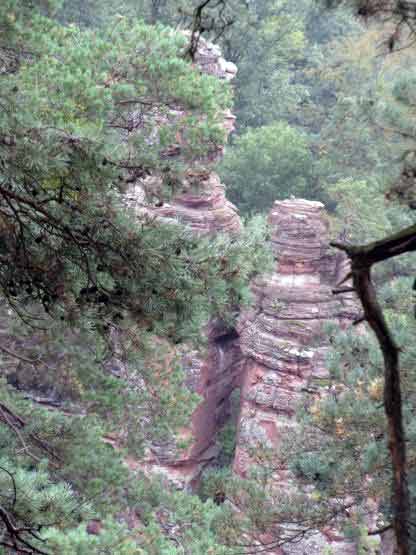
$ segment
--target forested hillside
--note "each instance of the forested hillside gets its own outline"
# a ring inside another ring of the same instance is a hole
[[[414,71],[416,6],[411,2],[388,1],[242,0],[1,0],[0,13],[0,554],[61,555],[289,555],[406,555],[415,553],[416,370],[414,289],[416,188]]]

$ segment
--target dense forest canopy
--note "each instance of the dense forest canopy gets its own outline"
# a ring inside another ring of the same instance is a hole
[[[416,192],[414,63],[416,9],[413,3],[391,0],[323,2],[312,0],[194,0],[3,0],[0,5],[0,352],[2,367],[0,396],[0,554],[225,555],[275,553],[333,525],[361,553],[381,553],[379,537],[394,531],[395,554],[406,555],[415,550],[415,424],[414,269]],[[231,417],[216,432],[216,457],[193,490],[175,488],[160,476],[143,472],[143,458],[149,445],[172,444],[183,457],[192,440],[183,432],[202,399],[189,385],[184,353],[208,353],[213,329],[222,331],[213,341],[222,358],[225,344],[239,336],[239,314],[256,309],[250,280],[273,269],[269,229],[265,217],[275,201],[296,197],[326,203],[333,242],[351,260],[351,272],[335,293],[355,292],[363,310],[352,328],[326,325],[328,377],[313,403],[300,401],[294,430],[277,449],[259,445],[251,455],[254,469],[244,478],[233,470],[239,402],[236,385],[229,401]],[[238,232],[197,233],[178,218],[157,216],[183,198],[198,208],[221,201],[220,211],[234,213],[212,173],[217,171],[244,222]],[[217,52],[206,40],[214,41],[239,71],[231,83],[202,68],[198,49]],[[273,487],[277,460],[291,475],[296,492]],[[236,117],[235,130],[228,138],[223,119],[230,109]]]

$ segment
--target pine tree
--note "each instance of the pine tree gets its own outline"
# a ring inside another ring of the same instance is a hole
[[[199,239],[179,224],[165,223],[134,212],[122,197],[126,187],[155,171],[166,177],[162,191],[147,190],[148,197],[170,198],[185,169],[223,142],[221,115],[232,99],[228,86],[194,68],[190,62],[186,37],[163,26],[149,26],[122,16],[112,19],[106,11],[102,22],[82,21],[82,29],[74,23],[64,26],[53,17],[66,21],[59,5],[10,0],[0,6],[1,43],[0,113],[0,275],[2,335],[12,342],[0,344],[0,350],[9,384],[2,383],[0,409],[2,460],[1,478],[5,494],[1,504],[2,549],[25,553],[81,552],[144,553],[130,532],[115,522],[140,501],[132,494],[126,507],[126,490],[133,484],[122,458],[127,451],[137,456],[151,436],[164,437],[188,419],[197,401],[184,387],[182,369],[175,362],[167,369],[165,355],[175,342],[198,340],[200,329],[213,313],[231,323],[240,304],[249,298],[247,283],[254,271],[268,261],[262,246],[267,232],[263,224],[256,223],[240,238]],[[148,546],[156,535],[166,553],[175,553],[171,540],[165,538],[160,522],[153,517],[142,533]],[[80,521],[107,514],[102,533],[95,538]],[[114,448],[102,438],[119,428],[127,434]],[[166,154],[181,134],[180,153],[173,159]]]

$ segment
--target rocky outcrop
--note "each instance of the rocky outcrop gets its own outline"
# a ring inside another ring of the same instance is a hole
[[[295,410],[307,391],[312,397],[323,392],[328,379],[325,361],[329,346],[324,329],[325,324],[332,322],[342,327],[349,326],[359,313],[357,302],[349,293],[334,297],[332,289],[347,272],[347,262],[344,256],[329,248],[328,224],[323,204],[316,202],[294,199],[275,203],[269,218],[272,229],[272,247],[276,260],[275,271],[270,275],[258,277],[252,285],[254,297],[253,308],[241,315],[236,332],[232,334],[211,322],[206,331],[208,342],[204,353],[185,349],[181,354],[188,388],[199,395],[201,400],[189,424],[180,434],[180,439],[190,440],[188,449],[178,449],[175,437],[170,443],[148,445],[143,469],[164,474],[176,487],[194,487],[204,467],[215,462],[217,455],[216,434],[229,416],[231,392],[241,386],[241,401],[234,471],[244,478],[253,465],[248,448],[260,442],[277,449],[281,440],[296,427]],[[128,192],[129,201],[140,212],[145,211],[163,219],[176,220],[186,224],[198,235],[213,234],[223,232],[234,234],[240,231],[241,223],[237,210],[225,197],[224,187],[213,168],[224,150],[221,146],[199,165],[186,170],[176,194],[168,201],[149,203],[146,197],[146,186],[153,191],[161,187],[161,176],[153,175],[131,186]],[[356,555],[356,548],[335,531],[329,529],[304,540],[270,553],[282,555],[320,554],[332,547],[335,555]],[[201,40],[195,62],[201,71],[215,75],[221,79],[230,79],[235,75],[236,67],[224,61],[218,48]],[[281,468],[276,475],[276,484],[289,488],[291,480],[287,469]],[[227,132],[232,132],[235,117],[227,112],[224,116],[224,126]],[[169,156],[176,155],[173,146]]]
[[[163,191],[163,176],[159,174],[153,174],[136,181],[131,185],[126,193],[126,199],[130,206],[134,206],[138,213],[145,212],[164,219],[175,220],[189,226],[198,234],[217,233],[238,233],[241,229],[241,221],[236,208],[225,196],[225,188],[214,168],[223,155],[224,144],[220,144],[210,151],[208,155],[198,160],[194,160],[189,168],[184,172],[180,182],[175,185],[176,192],[169,200],[157,198],[155,202],[147,196],[146,191]],[[222,57],[219,47],[200,38],[194,62],[195,66],[203,73],[209,74],[223,80],[232,80],[237,72],[236,66]],[[223,115],[223,126],[226,138],[234,129],[235,117],[228,109]],[[181,154],[181,138],[178,136],[178,143],[170,146],[167,150],[166,156],[173,159]],[[182,118],[187,113],[177,109],[175,113],[175,118]]]
[[[346,262],[342,255],[329,248],[328,225],[323,205],[317,202],[296,199],[275,202],[269,218],[272,229],[272,246],[276,260],[275,271],[270,275],[258,277],[252,285],[256,301],[254,308],[241,316],[239,323],[240,345],[245,360],[241,399],[241,410],[234,469],[241,476],[246,476],[253,462],[250,458],[249,447],[260,443],[277,448],[282,439],[296,427],[294,415],[298,405],[307,392],[316,396],[329,377],[324,362],[329,345],[323,327],[331,321],[341,327],[349,326],[359,313],[356,300],[349,294],[334,296],[331,290],[347,272]],[[272,552],[282,554],[324,553],[325,548],[332,547],[337,555],[352,555],[356,553],[355,547],[329,529],[327,534],[314,535],[309,539]],[[290,489],[290,477],[283,467],[276,474],[276,484]]]
[[[200,190],[198,193],[187,192],[181,195],[175,197],[173,202],[165,204],[162,207],[153,209],[154,213],[162,217],[172,219],[176,219],[185,224],[190,226],[194,231],[200,234],[211,233],[238,233],[241,229],[241,222],[237,210],[231,202],[226,199],[224,186],[216,173],[211,172],[206,174],[202,174],[198,177]]]
[[[178,488],[187,488],[195,485],[204,467],[213,462],[217,456],[216,434],[228,417],[230,395],[239,383],[241,372],[241,356],[236,335],[223,328],[221,324],[211,322],[202,332],[208,339],[204,352],[182,348],[179,353],[186,376],[186,386],[193,392],[199,395],[201,400],[188,426],[169,442],[148,445],[145,458],[139,465],[149,472],[162,474]],[[176,186],[177,192],[169,201],[149,202],[145,191],[162,189],[162,176],[157,174],[148,176],[132,184],[126,194],[127,203],[135,208],[139,214],[145,213],[166,220],[178,221],[186,225],[197,235],[224,233],[237,234],[241,229],[241,221],[236,208],[226,199],[224,186],[213,169],[223,153],[224,146],[220,145],[206,158],[199,160],[184,172],[181,183]],[[237,68],[223,59],[219,48],[201,38],[194,62],[201,72],[228,80],[234,78]],[[228,110],[224,115],[224,127],[227,136],[233,129],[235,118]],[[180,144],[170,147],[170,156],[174,156],[180,149]],[[188,441],[189,447],[185,449],[177,448],[179,441]]]
[[[237,337],[211,325],[208,332],[209,340],[205,352],[182,349],[182,364],[186,374],[186,386],[193,392],[200,396],[200,402],[193,414],[189,426],[181,430],[178,436],[171,441],[158,444],[152,443],[146,451],[144,469],[152,473],[158,473],[166,477],[170,483],[179,489],[193,489],[197,484],[202,471],[206,466],[214,464],[219,452],[216,440],[217,433],[229,418],[231,393],[241,384],[242,360]],[[178,440],[190,442],[186,449],[177,448]]]

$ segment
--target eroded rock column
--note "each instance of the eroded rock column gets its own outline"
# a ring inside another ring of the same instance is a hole
[[[331,321],[344,328],[357,317],[358,307],[352,295],[333,296],[332,289],[347,272],[347,265],[342,255],[329,248],[328,224],[323,203],[295,199],[275,202],[269,218],[272,229],[272,246],[276,260],[275,272],[258,278],[252,283],[256,301],[253,309],[243,314],[239,321],[240,347],[246,359],[242,389],[240,418],[234,469],[241,476],[246,476],[253,464],[249,454],[249,447],[262,443],[269,447],[278,448],[281,440],[296,427],[295,413],[298,404],[307,393],[318,394],[329,377],[324,363],[328,345],[323,326]],[[324,553],[325,548],[332,547],[337,555],[354,554],[356,548],[331,531],[326,535],[320,534],[307,541],[285,547],[271,553],[312,554]],[[291,487],[288,472],[283,469],[276,476],[276,482],[281,486]]]
[[[177,191],[170,200],[162,199],[155,203],[148,197],[147,191],[163,190],[163,175],[157,172],[144,178],[139,179],[131,183],[125,197],[126,202],[141,214],[146,213],[164,219],[174,220],[189,226],[195,233],[200,235],[222,233],[238,234],[241,230],[242,225],[237,208],[226,198],[224,185],[215,171],[216,166],[223,156],[225,144],[218,144],[202,157],[191,161],[188,168],[184,171],[181,182],[177,184]],[[237,73],[237,67],[223,58],[219,47],[200,37],[194,63],[201,73],[212,75],[220,80],[231,81]],[[227,109],[221,116],[225,133],[225,143],[228,136],[234,129],[235,116]],[[165,156],[171,160],[180,159],[182,152],[181,136],[177,136],[177,143],[171,145],[166,149]],[[171,112],[171,116],[174,121],[180,121],[188,112],[180,106]],[[156,128],[158,124],[156,119],[153,124]]]
[[[230,394],[240,383],[242,359],[237,335],[232,333],[217,322],[211,322],[200,333],[209,339],[205,350],[196,351],[187,346],[172,347],[180,357],[186,376],[185,386],[199,395],[201,400],[187,427],[179,432],[179,437],[172,437],[170,442],[148,445],[144,459],[139,466],[151,473],[160,473],[167,477],[170,483],[179,488],[192,488],[196,484],[203,469],[215,461],[218,454],[216,434],[228,418]],[[225,197],[225,189],[214,169],[223,154],[224,145],[218,145],[217,149],[201,160],[196,160],[184,173],[178,192],[168,201],[153,203],[147,198],[146,189],[154,190],[162,187],[162,176],[157,174],[149,176],[132,184],[126,194],[126,202],[135,208],[138,214],[150,214],[164,220],[174,220],[186,225],[198,236],[214,235],[220,233],[236,235],[241,231],[242,225],[237,208]],[[237,72],[236,66],[222,58],[220,48],[200,38],[194,64],[200,71],[224,80],[231,80]],[[228,111],[223,114],[223,125],[227,136],[234,129],[235,116]],[[168,149],[169,157],[181,156],[180,141]],[[186,440],[190,443],[188,449],[178,449],[178,440]],[[186,114],[178,106],[177,117]]]

